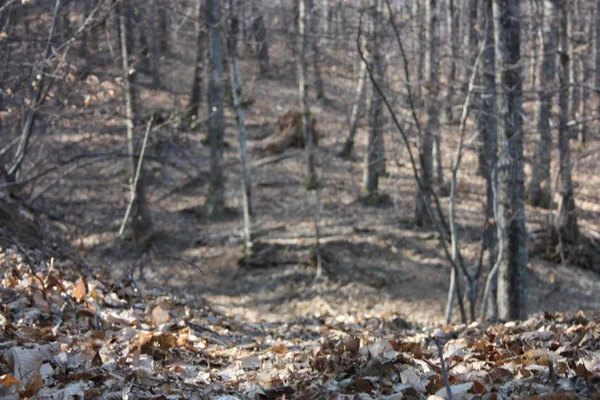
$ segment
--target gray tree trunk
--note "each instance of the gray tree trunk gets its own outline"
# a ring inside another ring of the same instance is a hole
[[[319,101],[325,99],[324,84],[320,64],[320,52],[318,34],[318,14],[313,0],[305,0],[309,11],[310,39],[312,58],[312,62],[314,77],[314,86],[316,97]]]
[[[252,23],[253,36],[255,41],[256,53],[258,60],[261,75],[267,77],[270,73],[270,67],[269,46],[267,36],[267,31],[262,13],[255,9],[255,14],[257,14]]]
[[[447,84],[447,90],[445,102],[445,113],[446,121],[451,122],[454,120],[453,109],[453,100],[455,91],[456,75],[456,66],[458,51],[458,46],[459,42],[458,37],[459,10],[455,6],[455,0],[447,0],[446,11],[446,34],[448,38],[448,43],[447,47],[449,52],[448,57]]]
[[[594,35],[594,46],[595,50],[594,59],[594,86],[598,88],[600,85],[600,0],[596,0],[595,12]],[[600,91],[596,91],[596,98],[597,102],[596,109],[596,113],[600,116]]]
[[[567,16],[567,37],[570,43],[577,43],[579,39],[578,31],[582,22],[579,18],[578,7],[577,1],[570,0],[569,4],[565,5]],[[580,97],[580,89],[574,85],[569,88],[569,96],[568,115],[570,119],[577,119],[577,113],[579,109]],[[569,54],[569,70],[568,79],[571,84],[575,84],[580,83],[578,78],[580,74],[579,67],[574,54]],[[574,135],[577,128],[569,128],[569,135]]]
[[[237,40],[239,33],[238,4],[238,0],[230,0],[231,26],[231,38],[229,42],[229,54],[230,58],[232,95],[236,115],[239,149],[239,154],[242,172],[242,187],[243,209],[244,221],[245,253],[246,257],[251,257],[253,253],[253,249],[252,232],[251,228],[253,211],[252,202],[252,189],[250,168],[248,160],[246,140],[245,122],[244,111],[242,105],[242,88],[240,71],[238,59]]]
[[[220,216],[224,212],[225,206],[224,188],[225,182],[223,163],[224,139],[224,98],[223,65],[224,47],[220,29],[221,15],[221,0],[207,0],[207,23],[209,35],[209,57],[210,73],[208,95],[208,113],[209,117],[208,128],[210,147],[210,167],[209,188],[204,209],[206,216]]]
[[[570,133],[567,125],[569,118],[569,83],[570,59],[568,29],[568,6],[566,0],[559,0],[559,22],[560,36],[559,53],[560,59],[559,82],[560,86],[559,99],[559,135],[558,142],[560,163],[559,165],[561,200],[559,207],[558,223],[560,235],[568,242],[576,242],[579,236],[571,173],[570,150]]]
[[[310,43],[309,33],[306,25],[308,21],[308,12],[310,11],[307,0],[298,0],[298,13],[299,47],[298,64],[297,68],[298,72],[299,98],[302,116],[302,124],[305,147],[307,170],[304,183],[305,187],[309,190],[313,190],[317,188],[318,183],[315,162],[313,136],[311,131],[312,127],[310,109],[308,95],[308,84],[307,80],[309,47]]]
[[[523,319],[526,315],[526,270],[528,259],[524,204],[523,137],[521,116],[522,100],[520,69],[520,0],[494,0],[493,5],[496,59],[496,78],[498,117],[497,121],[498,151],[498,187],[497,191],[498,201],[498,236],[503,235],[504,247],[504,254],[500,263],[498,281],[498,306],[499,318],[503,320]]]
[[[481,100],[481,109],[477,124],[478,133],[482,140],[484,148],[485,160],[482,171],[486,180],[486,217],[488,221],[494,221],[494,200],[495,176],[492,172],[496,165],[497,156],[496,113],[495,91],[496,93],[495,70],[494,27],[492,5],[492,0],[484,0],[481,10],[487,20],[485,33],[485,40],[486,46],[484,50],[480,78],[481,85],[484,91]],[[494,223],[489,223],[485,233],[485,238],[488,255],[488,264],[491,271],[495,263],[496,233],[496,227]],[[488,313],[486,317],[493,321],[497,319],[497,281],[494,281],[490,289],[489,303],[487,307]]]
[[[554,86],[556,73],[556,60],[558,37],[556,7],[552,2],[543,2],[542,22],[539,28],[539,35],[541,51],[541,55],[537,73],[539,74],[538,85],[538,101],[536,106],[537,122],[537,129],[539,133],[539,141],[536,150],[532,174],[527,193],[527,200],[530,205],[549,209],[552,202],[550,167],[551,161],[552,139],[551,125],[550,121]]]
[[[204,9],[203,5],[205,0],[196,0],[196,22],[195,26],[196,32],[196,62],[194,68],[194,78],[186,118],[192,127],[195,125],[195,120],[197,120],[202,97],[202,92],[204,68],[204,63],[206,50],[204,45],[205,39],[205,33],[204,24],[202,20],[204,17]]]
[[[358,127],[360,108],[363,104],[366,91],[367,70],[365,64],[361,62],[361,65],[359,74],[359,78],[356,89],[355,98],[352,108],[349,120],[349,131],[343,148],[339,154],[340,157],[344,159],[350,159],[353,149],[355,137]]]
[[[136,185],[135,176],[138,162],[138,158],[134,156],[136,152],[134,133],[135,126],[137,118],[137,100],[135,84],[136,76],[135,68],[133,68],[131,61],[134,50],[134,39],[133,10],[127,0],[121,3],[119,16],[120,28],[120,35],[122,66],[124,89],[127,146],[130,157],[129,179],[130,183],[131,195],[134,199],[132,213],[132,225],[134,238],[138,240],[146,236],[152,229],[152,224],[146,194],[145,174],[142,168]]]
[[[160,0],[151,0],[150,7],[150,25],[151,29],[150,36],[151,43],[150,50],[150,68],[154,87],[157,88],[160,86],[160,58],[161,54],[160,37],[160,33],[158,21],[161,10],[159,9],[158,2]]]
[[[431,200],[431,190],[433,174],[433,157],[432,150],[434,137],[439,130],[439,103],[438,99],[439,89],[439,82],[438,67],[439,61],[438,50],[439,46],[438,29],[438,9],[437,0],[426,0],[426,32],[427,54],[425,65],[425,77],[427,81],[427,90],[425,97],[427,112],[427,123],[419,144],[419,156],[421,163],[421,172],[423,191],[418,195],[415,213],[415,223],[420,226],[430,224],[431,218],[427,211],[427,206]]]
[[[367,149],[364,160],[363,170],[362,193],[366,201],[377,201],[378,193],[378,183],[379,177],[385,167],[381,165],[384,163],[383,145],[382,112],[382,100],[374,88],[371,94],[369,105],[369,132],[367,142]],[[384,72],[383,69],[383,57],[381,51],[381,23],[380,0],[372,0],[370,10],[371,17],[370,26],[370,38],[369,43],[370,55],[369,60],[373,78],[379,87],[383,87]]]

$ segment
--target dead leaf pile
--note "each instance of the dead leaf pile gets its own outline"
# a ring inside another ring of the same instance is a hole
[[[324,317],[279,324],[252,324],[208,304],[192,308],[188,299],[156,290],[140,292],[138,284],[131,278],[109,283],[92,274],[82,275],[73,261],[45,259],[37,254],[25,256],[15,247],[0,249],[0,400],[25,398],[58,399],[102,398],[159,399],[447,399],[449,389],[454,399],[500,399],[509,398],[554,399],[600,398],[600,361],[599,320],[584,315],[544,314],[523,322],[492,325],[478,323],[447,327],[442,330],[414,327],[402,322],[398,315],[361,316],[353,315]],[[446,385],[439,355],[441,345],[448,378]]]

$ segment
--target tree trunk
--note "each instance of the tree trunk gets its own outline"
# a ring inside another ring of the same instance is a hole
[[[207,12],[206,16],[209,35],[209,57],[210,73],[208,95],[208,113],[209,117],[208,128],[210,147],[210,166],[209,189],[204,207],[205,215],[218,217],[223,214],[225,207],[224,187],[225,181],[223,162],[224,140],[224,104],[223,63],[224,49],[220,27],[221,17],[220,0],[207,0]]]
[[[484,50],[480,78],[481,85],[484,89],[481,102],[481,109],[477,124],[478,133],[482,140],[484,148],[485,158],[483,173],[486,180],[486,219],[494,222],[494,190],[496,184],[495,176],[492,172],[496,165],[497,154],[496,115],[496,107],[495,94],[496,90],[495,71],[494,26],[492,6],[492,0],[484,0],[481,10],[487,20],[485,34],[485,39],[486,46]],[[485,239],[488,255],[488,264],[491,271],[495,263],[496,227],[494,223],[490,222],[486,228]],[[487,306],[488,313],[486,317],[493,321],[497,319],[497,310],[496,297],[497,281],[493,281],[490,291],[489,302]]]
[[[351,157],[353,149],[355,137],[358,127],[360,108],[363,104],[366,91],[367,69],[365,64],[361,62],[361,68],[359,74],[359,78],[356,89],[355,99],[352,108],[349,121],[349,131],[343,148],[339,154],[340,157],[347,160]]]
[[[570,136],[568,127],[569,87],[570,56],[569,51],[568,24],[568,6],[566,0],[559,0],[559,25],[560,33],[559,56],[560,60],[559,81],[560,86],[559,99],[559,136],[558,141],[560,165],[559,166],[561,198],[558,218],[559,234],[562,235],[562,239],[572,243],[577,242],[578,238],[578,228],[571,173],[570,152],[569,142]]]
[[[497,104],[498,109],[497,130],[499,155],[498,166],[498,237],[502,235],[505,243],[504,256],[500,265],[498,281],[498,306],[499,318],[503,320],[523,319],[526,315],[526,300],[525,293],[526,269],[528,260],[524,205],[523,137],[521,116],[522,100],[520,69],[520,0],[494,0],[493,7],[495,36]]]
[[[567,36],[569,43],[577,43],[578,39],[577,27],[579,27],[582,21],[580,19],[577,11],[579,7],[576,1],[571,0],[569,3],[574,3],[572,4],[565,4],[565,11],[567,14]],[[580,91],[578,87],[570,85],[569,91],[568,118],[577,120],[577,113],[579,109],[580,97]],[[574,54],[569,54],[569,65],[568,81],[572,84],[576,84],[580,83],[578,78],[580,73]],[[569,129],[569,135],[574,135],[577,128],[575,127]]]
[[[137,118],[137,99],[135,86],[136,72],[131,61],[135,52],[134,47],[134,39],[133,10],[127,0],[121,3],[119,16],[120,28],[120,36],[122,65],[124,89],[127,146],[130,157],[129,179],[130,181],[130,194],[133,198],[132,225],[133,231],[133,235],[136,240],[140,239],[147,235],[152,229],[152,224],[149,209],[145,192],[145,174],[142,168],[136,185],[135,176],[138,162],[138,158],[134,156],[136,152],[134,135],[134,131]]]
[[[318,14],[313,0],[305,0],[310,14],[308,15],[310,26],[310,39],[312,58],[314,77],[314,86],[316,98],[319,100],[325,99],[324,85],[322,75],[320,64],[320,52],[318,36]]]
[[[425,77],[427,81],[427,90],[425,98],[427,111],[427,123],[423,135],[420,139],[419,152],[423,189],[422,193],[418,196],[415,214],[415,223],[420,226],[430,224],[431,218],[428,213],[426,204],[430,204],[433,172],[433,158],[432,149],[434,136],[439,132],[439,104],[438,100],[439,86],[438,65],[439,61],[438,56],[438,52],[439,40],[438,35],[437,0],[426,0],[426,32],[427,54],[425,66]]]
[[[595,50],[594,59],[594,64],[595,68],[594,73],[594,86],[598,88],[600,85],[600,0],[596,0],[595,13],[595,21],[594,26],[595,32],[595,41],[594,46]],[[596,95],[597,105],[596,113],[600,116],[600,91],[596,91]]]
[[[447,0],[446,13],[446,24],[447,30],[446,34],[448,38],[448,43],[447,47],[449,52],[448,57],[447,84],[447,90],[445,102],[445,113],[446,121],[451,122],[454,120],[453,111],[453,102],[456,78],[456,63],[458,51],[458,21],[459,11],[455,6],[455,0]]]
[[[198,118],[199,108],[202,98],[202,92],[204,68],[204,61],[206,54],[204,43],[205,41],[205,33],[203,19],[205,10],[203,6],[205,0],[196,0],[196,54],[196,62],[194,68],[194,78],[186,118],[192,127]]]
[[[157,88],[160,86],[160,57],[161,53],[159,24],[158,25],[159,15],[161,11],[159,8],[158,0],[151,0],[150,7],[150,25],[151,29],[150,38],[151,41],[150,52],[151,59],[150,60],[151,73],[154,87]]]
[[[424,69],[426,52],[422,48],[422,44],[426,43],[425,26],[426,25],[423,16],[423,9],[422,0],[414,0],[412,7],[412,16],[411,20],[414,21],[414,26],[416,26],[416,36],[417,36],[413,42],[414,46],[413,50],[417,57],[417,61],[415,65],[416,69],[414,76],[417,77],[415,96],[416,99],[422,99],[422,85],[424,77],[423,72]]]
[[[383,139],[382,120],[382,100],[374,88],[371,94],[369,108],[369,131],[367,143],[367,149],[364,160],[363,169],[362,193],[367,202],[377,201],[379,176],[383,171],[382,165],[384,161],[383,147],[382,143]],[[381,51],[381,23],[380,0],[373,0],[370,11],[371,15],[369,49],[370,47],[370,56],[369,58],[370,68],[373,72],[373,78],[379,87],[383,87],[384,72],[383,71],[383,57]]]
[[[246,140],[245,122],[244,111],[242,105],[242,89],[240,71],[238,59],[237,41],[239,33],[238,0],[230,0],[231,26],[231,39],[229,42],[229,50],[231,73],[230,72],[233,102],[236,113],[236,117],[239,147],[239,153],[242,172],[242,193],[243,203],[245,250],[245,255],[248,259],[253,253],[253,246],[251,226],[253,213],[252,200],[252,189],[250,168],[248,160]]]
[[[263,15],[257,10],[254,13],[259,14],[253,19],[252,28],[253,34],[256,45],[256,53],[258,60],[261,76],[268,77],[270,73],[270,66],[269,47],[267,37],[267,30],[264,21]]]
[[[532,175],[527,194],[527,200],[530,205],[549,209],[552,202],[550,169],[552,144],[552,136],[550,119],[556,70],[556,57],[558,36],[557,25],[556,6],[549,1],[542,4],[542,20],[539,30],[539,37],[541,52],[540,62],[537,73],[539,74],[538,85],[538,101],[536,106],[537,122],[537,129],[539,133],[539,140],[535,155]]]
[[[318,182],[315,164],[313,136],[311,132],[312,127],[308,94],[308,84],[307,79],[309,42],[308,31],[306,25],[310,8],[308,8],[308,0],[298,0],[298,19],[299,41],[298,69],[299,98],[302,116],[302,122],[303,134],[305,142],[305,149],[307,169],[304,185],[309,190],[313,190],[317,188]]]

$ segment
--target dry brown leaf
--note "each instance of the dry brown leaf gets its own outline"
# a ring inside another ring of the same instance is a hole
[[[77,302],[81,303],[87,294],[87,284],[83,276],[81,276],[76,283],[73,293],[73,297],[75,298]]]
[[[271,350],[272,351],[278,354],[283,355],[287,353],[288,351],[288,350],[287,346],[283,343],[279,342],[272,347]]]
[[[171,318],[169,312],[165,310],[159,305],[152,310],[152,319],[154,324],[158,325],[162,325],[168,322]]]

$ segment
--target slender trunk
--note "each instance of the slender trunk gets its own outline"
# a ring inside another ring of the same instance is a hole
[[[419,144],[419,157],[421,161],[421,172],[423,188],[423,193],[418,196],[415,214],[415,223],[420,226],[429,224],[431,218],[427,212],[427,208],[425,203],[430,204],[433,173],[433,157],[432,150],[434,137],[437,133],[439,129],[439,104],[437,99],[439,90],[438,61],[438,37],[437,0],[426,0],[426,15],[427,27],[426,32],[427,54],[425,66],[425,73],[427,81],[427,92],[425,97],[427,113],[427,123]]]
[[[446,26],[447,30],[446,34],[448,38],[448,56],[447,85],[447,90],[445,102],[445,114],[447,122],[452,122],[454,118],[453,113],[453,99],[455,90],[456,72],[456,63],[458,51],[458,21],[459,11],[455,6],[455,0],[447,0],[446,13]]]
[[[477,21],[478,9],[477,5],[480,0],[462,0],[467,3],[466,5],[465,11],[464,32],[464,44],[465,42],[464,65],[463,74],[461,78],[462,89],[466,94],[468,83],[468,79],[471,73],[471,68],[475,60],[477,49]]]
[[[551,2],[545,2],[542,6],[542,20],[539,31],[541,54],[538,72],[540,79],[538,79],[538,101],[536,106],[537,122],[537,129],[539,133],[539,140],[535,155],[535,162],[530,183],[528,187],[527,200],[530,205],[545,208],[550,208],[552,201],[550,168],[552,144],[552,136],[550,119],[556,70],[556,58],[558,35],[557,27],[556,6]]]
[[[382,123],[382,99],[373,88],[370,98],[369,105],[369,131],[367,143],[367,149],[364,160],[363,169],[363,173],[362,192],[367,202],[377,201],[378,189],[378,181],[382,171],[382,165],[384,158],[382,142],[383,138]],[[371,20],[370,25],[371,29],[369,42],[370,54],[369,60],[370,68],[373,72],[373,78],[379,87],[383,87],[383,57],[381,51],[381,39],[380,35],[381,23],[380,3],[379,0],[373,0],[371,8]]]
[[[195,122],[198,118],[199,108],[202,98],[202,92],[204,68],[204,62],[206,54],[204,45],[205,39],[205,34],[204,25],[202,19],[204,16],[204,7],[202,6],[205,0],[196,0],[196,62],[194,68],[194,78],[186,118],[189,122],[191,126],[195,126]]]
[[[359,74],[359,80],[357,84],[355,98],[352,108],[349,121],[349,131],[343,148],[339,155],[342,159],[350,159],[353,149],[355,137],[358,127],[360,108],[362,105],[366,92],[366,85],[367,71],[366,66],[362,61]]]
[[[316,189],[318,184],[315,163],[313,136],[311,131],[312,127],[310,109],[308,95],[308,84],[307,80],[309,39],[306,24],[308,21],[308,4],[307,0],[298,0],[298,7],[299,50],[298,61],[298,75],[299,95],[302,117],[302,126],[304,139],[307,171],[304,184],[307,189],[312,190]]]
[[[254,19],[252,25],[253,34],[256,45],[256,53],[258,60],[261,76],[268,77],[270,73],[270,66],[269,47],[267,37],[267,30],[265,24],[263,15],[257,10],[255,10],[255,14],[259,14]]]
[[[498,196],[499,222],[498,236],[505,236],[505,255],[499,267],[498,288],[498,304],[499,318],[505,320],[523,319],[526,315],[526,269],[528,260],[524,205],[523,137],[521,116],[522,100],[520,68],[520,0],[494,0],[493,7],[495,36],[497,103],[498,110],[497,129],[499,157],[498,162]]]
[[[559,234],[563,236],[563,241],[574,242],[578,241],[578,228],[571,173],[570,150],[568,122],[569,92],[569,81],[570,61],[568,30],[568,12],[566,0],[560,0],[559,7],[559,16],[560,38],[559,52],[560,58],[559,82],[560,86],[559,99],[559,136],[558,141],[560,165],[559,166],[561,199],[558,218]]]
[[[422,44],[426,42],[426,30],[425,28],[426,24],[423,17],[423,9],[422,0],[414,0],[413,7],[412,7],[414,26],[417,26],[416,33],[417,36],[414,42],[414,52],[417,56],[416,69],[414,76],[417,77],[415,94],[415,98],[420,99],[422,98],[422,85],[424,78],[423,74],[425,62],[426,52],[422,50]]]
[[[565,9],[567,21],[567,36],[569,43],[577,43],[578,39],[578,34],[577,29],[581,23],[578,13],[578,5],[576,1],[571,0],[572,4],[566,4]],[[580,91],[578,87],[572,86],[569,89],[568,116],[569,119],[577,119],[577,113],[579,109],[580,97]],[[580,83],[578,78],[579,76],[579,67],[577,62],[576,62],[574,53],[570,52],[569,55],[569,62],[568,79],[571,84],[576,84]],[[569,135],[574,137],[577,127],[569,128]]]
[[[319,101],[325,99],[324,84],[320,64],[320,52],[318,36],[318,15],[314,4],[314,0],[306,0],[307,5],[310,13],[308,17],[310,26],[310,39],[314,77],[314,86],[316,97]]]
[[[485,158],[483,173],[486,180],[486,217],[488,221],[495,221],[494,206],[495,175],[492,170],[496,167],[497,151],[496,118],[496,107],[495,94],[496,90],[495,71],[494,26],[492,7],[492,0],[485,0],[481,10],[486,17],[485,40],[486,46],[484,50],[482,68],[480,76],[480,83],[484,90],[481,100],[481,109],[477,124],[478,133],[482,138],[484,148]],[[485,233],[485,246],[488,252],[488,264],[491,271],[495,263],[496,235],[494,222],[488,222]],[[496,295],[497,281],[493,280],[490,288],[488,313],[487,317],[492,321],[497,319]]]
[[[169,21],[167,13],[167,8],[163,6],[158,6],[158,43],[159,47],[158,52],[161,54],[169,54]]]
[[[242,172],[242,187],[243,209],[244,220],[245,254],[246,257],[251,257],[253,253],[253,246],[251,226],[253,213],[252,200],[252,189],[250,168],[248,160],[246,140],[245,122],[244,111],[242,105],[242,88],[239,64],[238,59],[237,40],[239,33],[238,0],[230,0],[231,26],[231,37],[229,43],[229,50],[231,73],[230,72],[233,102],[236,113],[236,117],[239,147],[239,154]]]
[[[595,50],[594,59],[594,83],[595,87],[600,87],[600,0],[596,0],[595,13],[595,21],[594,26],[595,32],[595,41],[594,46]],[[596,91],[596,98],[597,102],[596,107],[596,113],[600,116],[600,91]]]
[[[224,116],[223,53],[224,48],[220,28],[221,17],[220,0],[207,0],[207,11],[206,15],[209,34],[209,54],[210,74],[208,94],[208,113],[209,117],[208,130],[210,146],[210,166],[209,189],[204,207],[206,216],[220,216],[225,210],[225,200],[224,191],[225,179],[223,165],[224,137]]]
[[[160,39],[159,35],[160,33],[158,23],[160,10],[158,4],[158,0],[151,0],[150,7],[150,23],[151,31],[150,35],[151,43],[151,58],[150,62],[151,66],[151,72],[154,87],[157,88],[160,86]]]
[[[138,160],[134,155],[136,152],[135,145],[134,132],[137,115],[137,102],[135,92],[135,81],[136,75],[135,68],[132,68],[131,58],[134,53],[133,24],[133,11],[130,6],[129,2],[126,0],[121,3],[119,16],[121,52],[124,90],[127,147],[130,157],[129,177],[130,183],[130,194],[133,198],[133,218],[132,223],[134,238],[139,239],[146,235],[152,229],[152,225],[145,190],[145,175],[142,168],[137,184],[135,182],[135,177]]]

